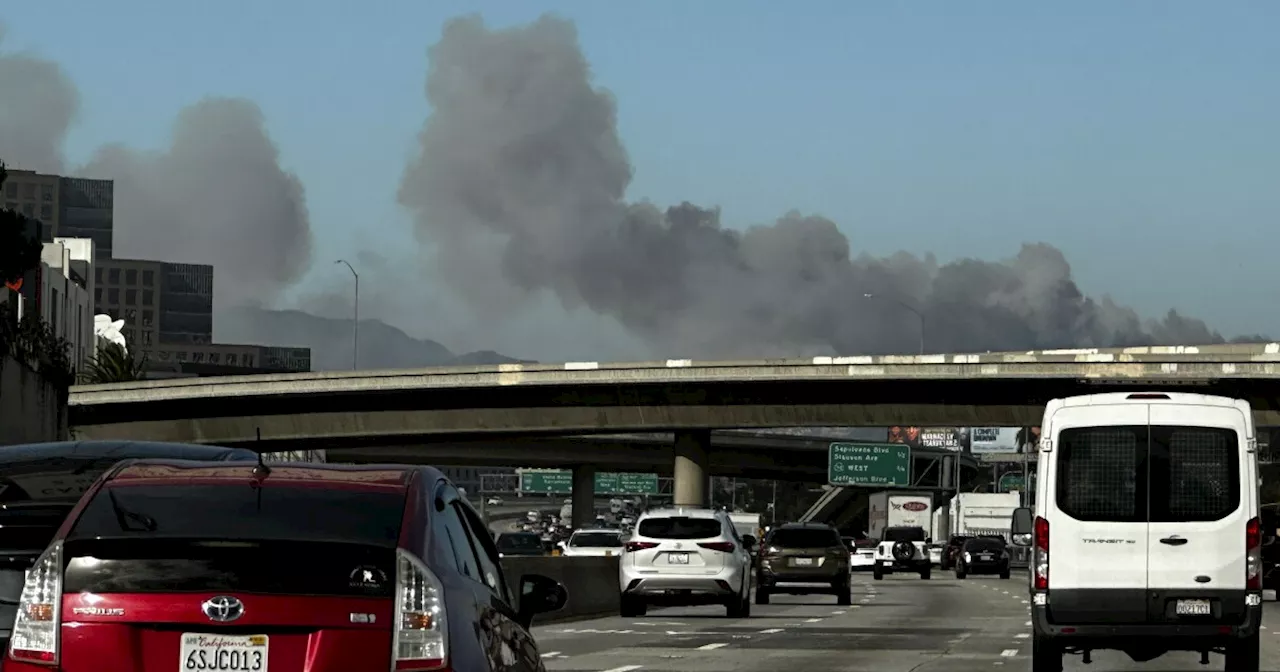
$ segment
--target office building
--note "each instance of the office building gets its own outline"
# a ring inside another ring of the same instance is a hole
[[[127,342],[145,351],[159,344],[199,345],[212,343],[213,266],[198,264],[182,264],[148,260],[110,259],[100,261],[95,271],[96,278],[95,307],[98,313],[110,315],[114,319],[124,319],[126,323],[123,333]]]
[[[39,222],[41,242],[50,243],[56,238],[83,238],[94,241],[96,257],[107,260],[112,257],[114,185],[113,181],[57,176],[7,168],[8,175],[0,200],[6,209],[13,210]]]
[[[67,340],[68,346],[68,358],[73,369],[82,370],[95,351],[95,338],[93,328],[93,266],[94,250],[92,240],[59,238],[42,246],[40,263],[24,276],[16,292],[7,293],[17,306],[15,318],[20,319],[33,311],[48,325],[54,337]]]

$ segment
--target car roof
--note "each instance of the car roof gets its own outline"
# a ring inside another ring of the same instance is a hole
[[[783,529],[813,529],[832,530],[837,529],[827,523],[807,522],[790,522],[776,526],[774,530]]]
[[[263,483],[304,482],[331,484],[338,487],[352,487],[374,489],[406,489],[415,473],[423,471],[430,477],[435,469],[410,465],[360,465],[321,463],[269,463],[267,473],[263,479]],[[128,461],[118,465],[108,478],[112,485],[179,484],[196,481],[211,484],[220,482],[241,483],[254,478],[259,462],[212,463],[207,461],[143,459]]]
[[[649,510],[642,514],[641,518],[670,517],[686,517],[695,518],[718,519],[722,516],[727,516],[723,511],[697,507],[665,507]]]
[[[573,532],[574,535],[585,533],[597,533],[620,534],[621,530],[614,528],[588,528],[586,529],[578,529]]]

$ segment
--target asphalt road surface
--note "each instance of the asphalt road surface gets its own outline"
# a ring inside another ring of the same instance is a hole
[[[912,575],[890,576],[879,582],[855,573],[852,607],[838,607],[833,596],[774,596],[770,605],[752,605],[752,615],[745,619],[726,619],[723,607],[650,609],[646,617],[626,619],[615,617],[534,627],[546,668],[552,672],[758,672],[833,672],[846,669],[873,672],[992,672],[1029,669],[1030,632],[1025,574],[1015,574],[1009,581],[987,576],[957,580],[949,573],[938,573],[929,582]],[[1212,654],[1209,666],[1200,666],[1198,655],[1175,653],[1139,665],[1120,652],[1096,652],[1091,665],[1083,665],[1079,656],[1067,656],[1065,669],[1080,672],[1222,670],[1223,657]],[[1262,670],[1280,670],[1280,631],[1264,630]],[[1271,618],[1277,604],[1269,602],[1264,622]]]

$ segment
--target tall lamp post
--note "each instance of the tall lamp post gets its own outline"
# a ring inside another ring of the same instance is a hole
[[[354,295],[353,320],[353,370],[358,370],[358,351],[359,309],[359,275],[351,264],[345,260],[339,259],[334,263],[344,265],[349,269],[353,276],[354,280]]]
[[[893,303],[915,315],[919,321],[919,354],[925,354],[925,319],[922,311],[904,301],[895,298],[869,293],[864,293],[863,298],[871,300],[884,300]]]

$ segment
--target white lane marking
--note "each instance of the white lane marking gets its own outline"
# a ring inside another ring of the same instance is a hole
[[[1015,635],[1016,640],[1017,639],[1025,639],[1030,637],[1030,633],[1022,633]]]
[[[629,672],[640,669],[644,666],[641,665],[627,665],[619,667],[612,668],[603,672]]]
[[[759,631],[759,634],[774,634],[785,631],[783,628],[772,628]]]
[[[832,615],[837,615],[844,614],[846,610],[836,610],[831,612]]]
[[[1003,595],[1008,595],[1011,594],[1007,591],[1001,591]]]
[[[670,621],[637,621],[633,624],[644,626],[684,626],[689,624],[685,622]]]
[[[556,651],[554,652],[550,652],[541,654],[541,658],[552,658],[560,655],[560,652]]]
[[[816,623],[821,621],[824,619],[818,618],[810,618],[812,619],[808,619],[804,622],[809,623]]]
[[[1029,601],[1027,600],[1021,600],[1021,603],[1024,604],[1029,604]]]
[[[715,643],[707,644],[696,648],[698,649],[696,650],[705,651],[715,650],[723,647],[728,646],[728,643],[720,642],[722,643]]]
[[[1001,657],[1013,657],[1017,655],[1019,650],[1017,649],[1006,649],[1001,652]]]

